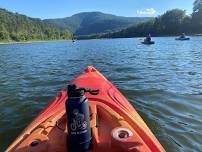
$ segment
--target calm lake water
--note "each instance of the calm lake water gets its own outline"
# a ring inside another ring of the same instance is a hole
[[[89,65],[93,65],[106,76],[109,80],[115,84],[134,106],[159,140],[168,152],[184,152],[202,151],[202,37],[192,37],[190,41],[175,41],[173,37],[169,38],[154,38],[157,44],[149,46],[141,44],[141,39],[124,39],[102,40],[90,40],[76,41],[76,43],[68,42],[56,42],[42,43],[22,44],[0,45],[0,151],[3,151],[50,101],[61,89],[66,87],[66,84],[82,71]]]

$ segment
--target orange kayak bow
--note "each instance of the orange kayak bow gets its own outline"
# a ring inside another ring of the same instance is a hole
[[[117,90],[115,86],[111,83],[93,67],[89,66],[84,72],[71,82],[71,84],[75,84],[80,87],[85,87],[95,89],[99,89],[100,91],[99,95],[94,96],[88,93],[86,95],[89,101],[90,117],[90,124],[92,135],[92,143],[88,152],[104,152],[102,151],[111,152],[165,152],[164,149],[156,138],[139,115],[123,95]],[[35,119],[7,149],[6,152],[64,152],[68,151],[68,145],[65,138],[68,136],[67,121],[65,107],[65,103],[67,99],[67,90],[62,90],[59,96],[55,97],[52,101]]]

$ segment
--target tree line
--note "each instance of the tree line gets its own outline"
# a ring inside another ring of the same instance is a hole
[[[193,13],[190,15],[186,15],[186,10],[174,9],[166,12],[162,15],[152,19],[148,21],[139,23],[125,29],[123,29],[117,32],[113,32],[97,34],[79,36],[76,38],[81,39],[104,38],[111,38],[134,37],[141,37],[146,35],[150,33],[154,36],[167,36],[178,35],[182,33],[193,34],[202,34],[202,0],[195,0],[193,8]],[[48,24],[41,19],[31,18],[24,15],[21,15],[17,13],[13,13],[8,11],[4,9],[0,9],[0,41],[18,41],[41,40],[49,40],[68,39],[72,39],[72,34],[68,30],[62,29],[52,25]]]
[[[115,38],[136,37],[140,37],[148,35],[148,33],[150,33],[154,36],[171,36],[178,35],[183,33],[190,34],[202,34],[202,0],[195,0],[193,9],[193,13],[190,15],[186,15],[186,10],[174,9],[166,12],[162,15],[150,20],[146,22],[140,23],[117,32],[101,34],[97,35],[90,35],[79,37],[77,37],[81,39],[102,38]]]
[[[20,41],[39,40],[52,40],[65,39],[69,39],[73,36],[72,35],[68,30],[61,30],[57,28],[51,27],[45,23],[40,19],[32,18],[17,13],[13,13],[8,11],[4,9],[0,9],[0,41]]]

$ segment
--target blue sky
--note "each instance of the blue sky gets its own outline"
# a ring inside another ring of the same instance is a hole
[[[0,0],[0,8],[4,8],[14,12],[25,14],[32,17],[43,18],[41,19],[48,18],[58,18],[70,16],[76,13],[90,11],[99,11],[113,14],[123,16],[128,16],[132,17],[137,16],[156,16],[161,14],[170,9],[177,8],[187,10],[187,14],[191,14],[194,0]]]

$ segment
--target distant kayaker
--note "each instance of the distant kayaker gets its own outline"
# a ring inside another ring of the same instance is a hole
[[[180,37],[181,38],[186,38],[186,37],[185,33],[182,33]]]
[[[145,38],[143,42],[141,42],[142,44],[151,45],[152,44],[156,44],[154,43],[156,42],[152,41],[151,36],[151,34],[148,34],[146,38]]]
[[[151,34],[148,34],[148,35],[145,40],[145,41],[150,42],[151,40]]]
[[[179,37],[174,40],[186,41],[184,40],[189,40],[191,39],[184,34],[186,33],[182,33]]]

